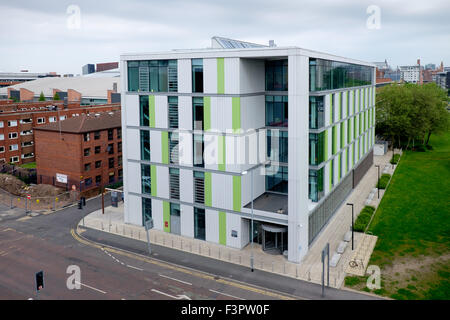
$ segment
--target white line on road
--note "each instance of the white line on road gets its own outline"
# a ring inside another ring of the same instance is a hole
[[[241,298],[231,295],[220,292],[210,289],[209,290],[209,291],[219,294],[230,297],[241,300],[247,300],[242,298]]]
[[[184,295],[173,296],[157,290],[156,289],[152,289],[151,291],[167,296],[171,298],[179,300],[182,299],[191,300],[188,296]]]
[[[99,292],[105,294],[106,294],[106,292],[96,288],[90,286],[79,282],[77,281],[74,282],[76,283],[86,287]]]
[[[143,269],[129,265],[127,265],[127,267],[135,269],[141,271],[143,271]]]
[[[166,276],[162,274],[159,274],[159,276],[170,279],[176,281],[180,282],[181,283],[187,284],[188,285],[192,285],[191,283],[187,282],[177,279]]]

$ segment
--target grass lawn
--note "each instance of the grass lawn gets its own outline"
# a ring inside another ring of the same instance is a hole
[[[370,261],[369,265],[377,265],[381,267],[382,289],[375,292],[397,299],[450,299],[450,165],[450,132],[437,136],[432,136],[430,143],[434,148],[425,152],[417,152],[405,151],[403,156],[370,226],[368,230],[379,237]],[[350,286],[364,290],[365,284],[352,277],[345,282]]]
[[[32,163],[28,163],[20,165],[20,167],[27,169],[35,169],[36,167],[36,162],[30,162]]]

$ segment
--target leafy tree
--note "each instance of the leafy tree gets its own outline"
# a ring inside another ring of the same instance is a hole
[[[40,98],[39,96],[39,101],[45,101],[45,97],[42,91],[41,90]]]
[[[53,99],[55,101],[61,100],[60,99],[58,92],[55,92]]]

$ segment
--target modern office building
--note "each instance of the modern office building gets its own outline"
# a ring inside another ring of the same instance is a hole
[[[300,262],[320,232],[373,162],[373,147],[375,135],[375,65],[355,60],[299,48],[253,45],[229,39],[220,48],[221,38],[214,37],[212,48],[121,55],[121,84],[125,207],[124,218],[126,223],[143,225],[145,219],[152,217],[155,229],[242,249],[252,241],[261,243],[263,250],[276,250],[287,255],[289,261]]]
[[[93,64],[87,64],[82,67],[82,74],[84,75],[88,74],[95,73],[95,65]]]

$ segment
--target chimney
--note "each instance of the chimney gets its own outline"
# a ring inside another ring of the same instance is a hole
[[[274,41],[275,40],[269,40],[269,47],[276,47],[276,45]]]

